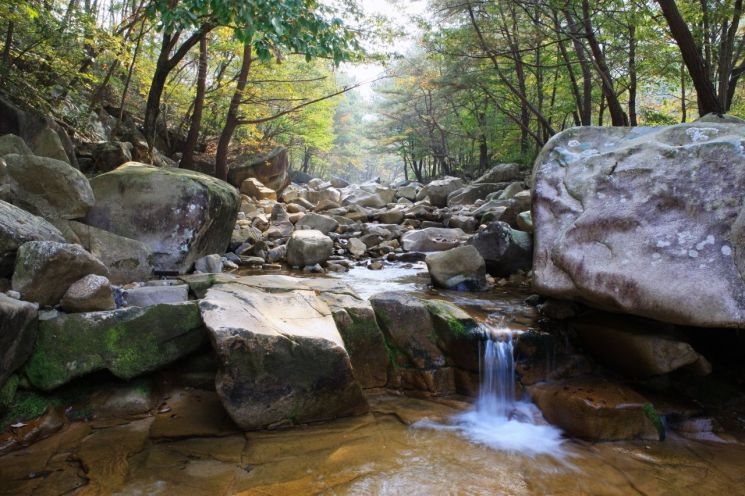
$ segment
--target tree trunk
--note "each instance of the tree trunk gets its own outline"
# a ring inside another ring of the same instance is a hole
[[[578,95],[578,108],[580,115],[581,126],[592,126],[592,78],[591,65],[587,58],[585,49],[580,40],[580,33],[573,16],[569,10],[565,10],[564,15],[567,21],[569,27],[574,49],[582,74],[583,81],[581,100]]]
[[[687,119],[686,85],[685,70],[685,65],[681,63],[680,70],[681,92],[681,123],[685,123]]]
[[[216,162],[215,177],[227,181],[228,172],[227,161],[230,143],[235,130],[239,122],[238,114],[243,95],[247,82],[252,60],[252,51],[250,42],[244,45],[242,64],[238,78],[236,88],[230,103],[224,127],[219,139],[216,155]]]
[[[613,87],[611,76],[605,57],[595,33],[592,24],[589,6],[589,0],[582,0],[583,20],[586,37],[595,61],[595,64],[602,81],[602,86],[606,99],[613,126],[623,126],[628,125],[628,119],[621,106],[618,96]]]
[[[723,114],[724,109],[717,95],[712,81],[709,75],[709,69],[706,63],[702,58],[692,34],[677,7],[675,0],[656,0],[660,7],[670,29],[671,35],[678,45],[683,59],[696,90],[699,104],[699,114],[703,116],[709,113]]]
[[[199,62],[197,80],[197,86],[190,126],[183,152],[180,168],[193,169],[193,155],[197,145],[200,131],[205,97],[207,72],[207,34],[200,39],[199,46]]]
[[[628,111],[629,119],[629,123],[632,127],[638,125],[637,113],[636,109],[637,89],[636,52],[636,47],[637,43],[636,36],[636,27],[633,23],[633,19],[629,26],[629,57],[628,61],[629,83]],[[633,18],[633,11],[632,13],[632,20]]]

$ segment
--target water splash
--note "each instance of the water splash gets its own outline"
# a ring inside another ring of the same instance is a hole
[[[548,455],[561,458],[566,454],[562,446],[563,442],[560,430],[548,424],[543,418],[537,407],[528,401],[516,401],[513,340],[511,332],[503,329],[487,327],[484,330],[487,338],[483,345],[483,352],[480,365],[482,375],[479,397],[473,409],[453,417],[449,424],[439,424],[429,421],[419,422],[416,426],[456,432],[475,443],[484,445],[496,450],[514,452],[529,456]]]

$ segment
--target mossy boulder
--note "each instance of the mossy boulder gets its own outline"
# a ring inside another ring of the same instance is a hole
[[[478,323],[462,309],[451,303],[443,300],[426,300],[426,306],[431,316],[435,334],[437,338],[436,344],[457,367],[472,372],[479,372],[479,342],[484,339],[484,333]]]
[[[153,251],[155,271],[186,273],[196,260],[204,256],[216,253],[224,253],[228,246],[240,206],[240,197],[237,190],[229,184],[201,173],[182,169],[160,168],[134,162],[129,162],[112,171],[94,178],[91,182],[96,198],[96,204],[87,215],[85,223],[124,237],[141,241]]]
[[[119,378],[128,379],[153,371],[193,352],[206,342],[206,335],[196,302],[185,302],[177,304],[164,304],[143,308],[134,307],[111,311],[71,314],[51,314],[40,319],[37,344],[33,354],[24,368],[25,374],[34,386],[45,391],[51,390],[87,373],[106,369]]]

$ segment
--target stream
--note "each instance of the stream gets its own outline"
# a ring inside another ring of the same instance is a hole
[[[226,416],[213,392],[189,388],[179,389],[166,398],[168,406],[154,415],[141,415],[125,420],[74,422],[49,438],[0,458],[0,494],[230,495],[294,495],[317,494],[340,495],[618,495],[745,494],[745,446],[740,442],[717,443],[691,440],[672,434],[663,442],[650,441],[591,443],[562,437],[560,430],[546,424],[533,404],[525,401],[514,386],[513,335],[532,328],[539,318],[534,308],[522,302],[529,292],[518,287],[499,288],[483,293],[457,293],[430,289],[423,263],[372,271],[360,266],[347,273],[329,275],[347,282],[363,298],[382,291],[405,291],[428,297],[446,298],[470,311],[493,336],[483,344],[482,386],[479,398],[416,398],[376,389],[368,394],[371,414],[285,430],[239,433]]]

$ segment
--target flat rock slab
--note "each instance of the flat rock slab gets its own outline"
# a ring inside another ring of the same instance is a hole
[[[336,328],[329,307],[311,290],[265,290],[238,283],[213,285],[199,305],[220,365],[220,370],[216,379],[216,388],[227,411],[240,428],[247,430],[324,420],[367,412],[367,405],[352,371],[352,366],[341,336]]]
[[[598,308],[644,316],[669,323],[707,327],[742,327],[745,323],[745,214],[742,192],[745,187],[745,125],[703,122],[651,128],[572,128],[552,138],[537,159],[534,171],[533,220],[535,228],[534,281],[536,291],[551,297],[583,301]]]

